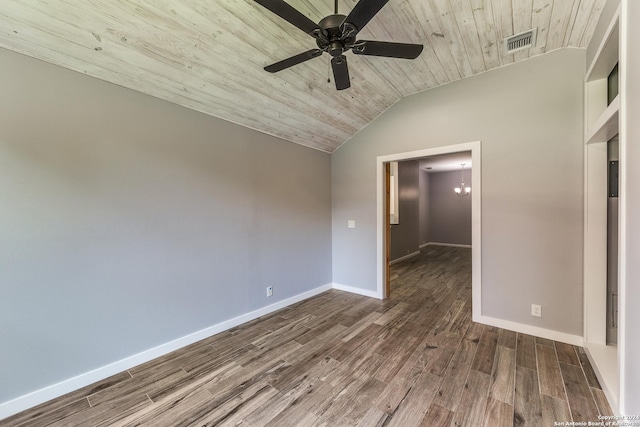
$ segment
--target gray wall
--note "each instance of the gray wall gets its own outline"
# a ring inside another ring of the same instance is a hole
[[[627,70],[622,74],[626,88],[622,100],[626,109],[626,127],[621,130],[626,133],[627,146],[626,157],[621,172],[628,185],[625,195],[626,201],[625,213],[626,217],[626,257],[625,262],[626,294],[623,302],[626,321],[624,357],[626,362],[625,390],[626,400],[623,410],[627,414],[640,414],[640,327],[640,286],[639,282],[640,274],[640,208],[640,192],[637,187],[640,182],[640,170],[637,166],[640,162],[640,107],[640,82],[637,78],[640,74],[640,27],[638,23],[640,19],[640,1],[625,0],[627,9],[626,20],[622,27],[626,32],[628,44],[622,54],[626,58]]]
[[[406,161],[398,163],[398,178],[399,224],[391,226],[391,253],[390,259],[394,260],[415,252],[419,249],[419,202],[420,194],[418,161]]]
[[[431,242],[452,244],[471,245],[471,195],[462,197],[455,194],[454,188],[460,186],[461,176],[459,171],[447,172],[429,173],[430,190],[428,194],[429,216],[429,226]],[[465,185],[472,187],[471,174],[471,169],[465,169]]]
[[[331,282],[331,209],[330,156],[5,50],[0,50],[0,242],[0,403]],[[274,285],[274,297],[266,298],[265,287]]]
[[[395,260],[419,250],[420,245],[431,242],[452,244],[471,245],[471,197],[461,197],[456,195],[452,189],[460,185],[460,171],[431,173],[419,169],[419,161],[404,161],[399,163],[400,224],[391,226],[391,260]],[[465,169],[465,183],[471,186],[471,169]]]
[[[564,49],[408,97],[400,101],[345,144],[332,156],[333,190],[333,281],[370,291],[376,290],[376,156],[482,140],[482,309],[484,315],[578,335],[582,335],[583,137],[583,91],[585,50]],[[543,305],[543,317],[539,319],[530,316],[530,303]],[[359,226],[354,230],[346,230],[347,219],[357,219]]]

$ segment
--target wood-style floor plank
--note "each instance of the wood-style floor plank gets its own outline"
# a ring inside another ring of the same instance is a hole
[[[535,337],[529,335],[523,334],[517,334],[516,360],[516,364],[525,368],[537,370],[536,356],[535,341]]]
[[[541,393],[562,400],[567,400],[559,364],[556,353],[555,347],[546,346],[540,344],[536,344],[536,348],[540,389]]]
[[[553,340],[548,339],[539,337],[535,337],[535,343],[538,345],[555,348],[555,344]]]
[[[591,387],[599,389],[603,389],[602,388],[592,367],[588,359],[588,357],[584,348],[577,348],[577,353],[583,369],[585,375],[590,386]]]
[[[516,369],[514,401],[514,427],[534,427],[543,425],[542,416],[542,406],[537,371],[521,366],[517,366]]]
[[[373,403],[375,407],[384,412],[392,416],[398,406],[413,386],[415,382],[424,369],[419,361],[419,356],[414,352],[394,378],[390,381],[385,389]]]
[[[491,375],[493,369],[498,337],[498,332],[497,328],[491,327],[487,327],[484,332],[479,342],[478,346],[472,365],[472,369],[479,371],[488,375]]]
[[[517,341],[517,333],[513,331],[509,331],[504,329],[500,329],[499,332],[498,345],[515,350]]]
[[[466,339],[461,342],[459,351],[453,357],[444,375],[444,380],[440,388],[434,401],[435,403],[452,411],[457,411],[458,407],[472,363],[478,345],[474,342]]]
[[[388,427],[402,427],[413,424],[424,417],[429,409],[432,401],[441,384],[442,378],[428,372],[424,371],[417,380],[412,388],[403,400],[395,412],[391,421]]]
[[[510,404],[502,402],[493,398],[489,398],[487,404],[486,413],[483,426],[486,427],[510,427],[513,425],[514,411],[514,407]]]
[[[490,397],[506,404],[513,405],[514,399],[514,386],[516,366],[515,363],[515,350],[501,346],[497,346],[495,362],[492,373],[492,382],[490,392]]]
[[[361,419],[355,427],[381,427],[386,425],[387,421],[390,417],[388,414],[376,408],[370,408],[365,415]]]
[[[566,422],[571,420],[571,413],[567,401],[562,399],[558,399],[544,394],[541,395],[542,413],[542,425],[548,425],[553,426],[557,422]]]
[[[327,410],[318,415],[330,425],[355,425],[363,418],[368,411],[371,403],[385,388],[386,384],[374,378],[369,378],[363,377],[360,387],[351,387],[350,383],[348,390],[353,390],[353,392],[346,392],[340,396],[342,398],[334,399]]]
[[[612,413],[611,408],[604,392],[600,389],[594,388],[592,387],[591,389],[599,411],[600,415],[607,415]]]
[[[426,414],[423,418],[421,424],[420,422],[420,427],[448,427],[452,424],[455,413],[443,407],[436,404],[432,404]]]
[[[560,366],[564,382],[570,409],[574,422],[586,422],[598,420],[599,411],[590,388],[581,367],[560,362]]]
[[[576,366],[580,366],[580,361],[575,350],[574,346],[568,344],[556,342],[556,349],[559,362],[568,364]]]
[[[471,321],[471,253],[469,249],[429,246],[417,257],[392,265],[392,296],[384,301],[332,290],[211,337],[24,412],[0,421],[0,427],[45,426],[192,426],[293,427],[374,426],[485,427],[553,425],[554,421],[597,419],[597,414],[612,415],[608,403],[582,348],[480,324]]]
[[[475,427],[483,425],[487,407],[489,386],[492,378],[488,375],[472,369],[469,373],[461,399],[459,407],[454,418],[454,425],[461,427]]]

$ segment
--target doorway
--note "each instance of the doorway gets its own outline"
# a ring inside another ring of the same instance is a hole
[[[472,217],[471,225],[472,245],[472,317],[475,322],[481,315],[481,213],[480,209],[481,191],[481,168],[480,141],[467,143],[377,157],[377,293],[380,298],[386,298],[389,294],[389,255],[390,229],[388,195],[390,178],[388,165],[392,162],[396,162],[470,151],[473,167],[471,171],[473,185],[474,189],[471,193]]]

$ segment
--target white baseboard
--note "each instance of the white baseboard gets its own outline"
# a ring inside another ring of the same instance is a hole
[[[420,255],[420,251],[416,251],[416,252],[411,253],[396,259],[392,260],[391,260],[389,264],[392,265],[394,264]]]
[[[552,330],[500,319],[485,316],[481,316],[473,321],[487,325],[535,336],[582,347],[584,343],[584,340],[582,336],[574,335]]]
[[[332,284],[333,289],[339,290],[347,292],[365,296],[378,299],[383,299],[381,294],[380,296],[377,291],[372,291],[336,283]]]
[[[428,244],[430,243],[425,243],[420,245],[419,244],[419,249],[422,249],[430,245]]]
[[[121,372],[167,354],[171,352],[234,327],[311,297],[334,288],[333,284],[327,284],[256,310],[206,328],[107,365],[30,393],[0,404],[0,420],[45,402],[99,381]]]
[[[620,411],[619,402],[619,388],[618,349],[614,346],[585,342],[584,349],[610,406],[614,414],[618,416],[622,415]]]
[[[472,245],[458,244],[449,243],[435,242],[430,242],[423,245],[421,245],[421,249],[424,246],[440,246],[455,247],[468,248],[472,248]]]

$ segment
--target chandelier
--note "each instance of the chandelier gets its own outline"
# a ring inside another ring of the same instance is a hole
[[[459,196],[465,196],[469,195],[471,191],[471,187],[465,185],[464,178],[464,170],[465,162],[460,165],[462,166],[461,171],[461,183],[459,187],[454,187],[454,192]]]

